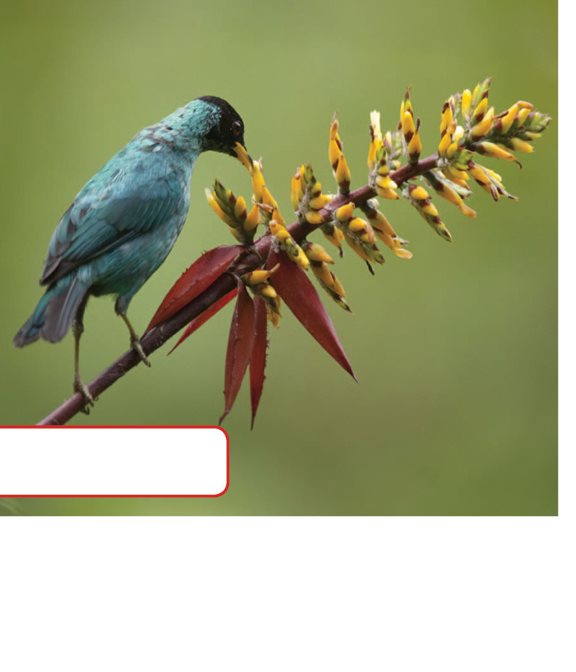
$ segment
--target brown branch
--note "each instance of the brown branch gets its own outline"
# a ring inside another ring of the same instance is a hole
[[[269,251],[272,244],[272,237],[267,234],[256,241],[256,252],[242,257],[240,266],[233,267],[232,271],[220,277],[206,290],[171,318],[154,328],[143,337],[141,343],[144,352],[149,355],[159,349],[164,343],[215,302],[236,287],[233,272],[245,273],[258,267]],[[120,357],[89,384],[88,389],[95,399],[140,363],[140,357],[131,349]],[[37,424],[42,426],[65,424],[83,409],[84,403],[83,395],[77,392]],[[329,220],[333,212],[342,205],[352,201],[360,207],[377,194],[370,186],[366,185],[348,194],[336,196],[322,211],[325,221]],[[436,166],[438,156],[432,155],[413,165],[406,165],[389,175],[399,185],[412,178],[427,172]],[[288,227],[295,241],[300,242],[318,227],[304,222],[297,222]]]

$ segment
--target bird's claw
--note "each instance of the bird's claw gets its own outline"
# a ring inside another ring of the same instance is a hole
[[[151,367],[151,364],[143,350],[141,343],[139,339],[134,339],[130,342],[133,349],[137,354],[142,362],[148,367]]]
[[[87,386],[80,380],[75,380],[73,388],[76,393],[79,393],[83,396],[85,403],[81,410],[84,414],[89,415],[90,413],[90,407],[93,407],[95,404],[95,399],[90,392]]]

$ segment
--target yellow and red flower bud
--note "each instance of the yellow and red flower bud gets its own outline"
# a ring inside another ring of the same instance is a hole
[[[338,132],[339,126],[337,118],[335,116],[330,127],[329,152],[329,158],[335,178],[338,184],[340,192],[346,194],[350,191],[351,173],[343,151],[343,146]]]
[[[436,232],[439,235],[449,242],[452,239],[451,234],[441,220],[437,209],[431,200],[430,196],[424,187],[418,185],[410,184],[406,190],[411,203],[422,216],[425,220]]]

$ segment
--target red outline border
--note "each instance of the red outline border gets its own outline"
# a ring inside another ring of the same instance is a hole
[[[171,494],[167,495],[157,494],[136,494],[132,495],[122,494],[94,494],[36,495],[0,494],[0,497],[13,499],[32,498],[50,499],[57,498],[170,498],[216,498],[221,497],[228,491],[230,483],[230,439],[226,429],[216,425],[128,425],[124,426],[110,425],[60,425],[56,426],[18,425],[1,425],[0,429],[25,429],[48,430],[71,430],[94,429],[217,429],[224,434],[226,441],[226,485],[220,493],[207,495],[195,494]]]

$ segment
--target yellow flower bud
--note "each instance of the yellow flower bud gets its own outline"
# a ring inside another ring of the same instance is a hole
[[[351,173],[348,164],[344,155],[342,154],[338,163],[335,173],[336,180],[339,185],[346,188],[349,187],[351,180]]]
[[[405,112],[412,112],[413,110],[412,104],[410,98],[410,89],[408,88],[405,93],[403,101],[401,102],[400,111],[400,118],[402,118]]]
[[[450,132],[446,132],[441,138],[440,142],[438,146],[438,154],[441,156],[445,156],[449,147],[452,143],[452,136]]]
[[[479,165],[475,164],[469,168],[469,171],[472,176],[478,183],[482,185],[489,184],[490,181],[485,173],[484,169],[482,169]]]
[[[340,253],[340,256],[342,256],[342,242],[344,239],[344,235],[340,229],[336,227],[333,223],[329,222],[329,223],[322,225],[322,233],[330,243],[337,247]]]
[[[464,215],[472,218],[476,218],[476,212],[471,208],[465,204],[463,199],[452,186],[437,175],[433,173],[428,173],[426,176],[438,195],[459,208]]]
[[[494,170],[484,167],[484,169],[488,175],[489,175],[501,183],[502,179],[501,175],[495,172]]]
[[[298,210],[300,202],[302,199],[304,194],[302,186],[302,167],[300,167],[296,173],[292,178],[291,183],[291,203],[294,211]]]
[[[516,103],[510,107],[505,114],[500,120],[500,129],[503,134],[507,134],[514,122],[518,113],[519,109],[518,103]]]
[[[334,260],[332,258],[321,245],[314,243],[309,243],[303,247],[303,248],[309,260],[313,262],[324,263],[329,264],[333,264]]]
[[[503,186],[501,176],[494,171],[478,164],[473,163],[469,167],[469,172],[476,182],[492,196],[495,201],[499,200],[500,196],[505,196],[516,201],[516,198],[507,192]]]
[[[253,161],[252,168],[252,189],[254,196],[257,201],[261,201],[264,188],[266,186],[262,170],[261,162],[257,161]]]
[[[290,235],[289,231],[275,219],[272,219],[269,223],[269,229],[271,234],[277,238],[280,242],[284,242]]]
[[[524,153],[531,153],[534,151],[534,147],[529,143],[519,138],[511,138],[510,142],[514,150]]]
[[[422,151],[422,144],[420,136],[420,133],[416,132],[408,144],[408,152],[411,158],[414,156],[418,157]]]
[[[311,186],[310,190],[310,194],[312,198],[318,197],[322,192],[322,187],[321,182],[316,180]]]
[[[384,263],[385,259],[377,247],[375,235],[371,225],[366,221],[358,217],[354,217],[347,222],[343,229],[347,243],[360,257],[368,262],[372,261],[379,264]]]
[[[472,99],[476,99],[479,97],[480,89],[481,84],[479,83],[474,87],[472,95]]]
[[[273,209],[277,209],[278,207],[277,203],[266,185],[263,185],[260,194],[260,199],[256,200],[261,200],[264,204],[273,208]],[[255,197],[257,198],[255,193]]]
[[[401,120],[402,124],[402,132],[408,142],[415,131],[415,125],[413,116],[409,111],[405,111],[403,115]]]
[[[341,297],[345,296],[345,290],[341,284],[325,263],[313,265],[313,270],[316,276],[324,283],[327,288],[329,288]]]
[[[374,232],[395,255],[399,258],[408,260],[412,258],[412,253],[403,247],[408,243],[398,236],[385,216],[379,211],[368,207],[365,211]]]
[[[321,194],[313,198],[309,202],[309,206],[314,210],[319,210],[323,208],[330,203],[331,199],[330,195]]]
[[[486,97],[481,100],[476,107],[473,114],[473,117],[476,122],[482,120],[486,113],[488,108],[488,98]]]
[[[427,191],[421,186],[415,186],[414,188],[410,190],[410,193],[413,199],[420,200],[424,200],[429,198],[429,195]]]
[[[342,149],[342,143],[338,131],[339,125],[336,116],[331,123],[330,130],[329,157],[332,168],[341,193],[348,193],[351,179],[350,171]]]
[[[459,125],[455,125],[455,129],[452,135],[452,139],[454,143],[459,143],[462,138],[464,137],[464,132],[465,134],[463,127]]]
[[[259,208],[254,204],[246,216],[243,227],[245,231],[249,232],[253,231],[257,228],[259,221]]]
[[[461,107],[463,118],[468,121],[470,114],[472,95],[470,89],[466,89],[462,92]]]
[[[381,177],[385,177],[389,174],[390,170],[386,162],[386,157],[382,156],[379,161],[376,169],[375,174]]]
[[[335,217],[338,221],[345,222],[352,218],[355,207],[355,205],[352,201],[344,205],[339,207],[334,213]]]
[[[397,184],[389,177],[378,176],[375,181],[376,186],[382,189],[397,189]]]
[[[335,301],[343,308],[348,311],[351,311],[345,300],[345,290],[341,284],[330,270],[325,263],[314,263],[312,266],[312,270],[320,284]]]
[[[493,158],[502,159],[512,161],[517,161],[514,155],[501,146],[490,142],[485,141],[477,144],[476,148],[479,153]]]
[[[245,199],[241,196],[238,196],[234,207],[234,216],[239,220],[244,220],[247,214],[247,208]]]
[[[409,185],[408,190],[409,197],[412,204],[422,216],[429,225],[441,236],[445,239],[450,242],[452,238],[450,233],[444,224],[441,220],[437,209],[431,201],[428,193],[423,187],[414,185]]]
[[[308,259],[301,248],[295,243],[295,249],[293,253],[294,258],[291,257],[294,262],[301,268],[304,270],[308,270],[310,266],[310,263]]]
[[[275,299],[279,296],[278,295],[276,291],[272,285],[268,284],[267,284],[260,289],[260,294],[264,297],[271,299]]]
[[[330,127],[329,158],[331,164],[334,168],[342,153],[342,143],[338,132],[339,128],[339,122],[335,116]]]
[[[494,118],[494,108],[490,108],[483,118],[471,129],[471,134],[472,138],[479,138],[484,136],[488,134],[492,127],[493,122]]]
[[[457,142],[452,142],[448,148],[446,152],[446,156],[448,159],[452,159],[457,153],[459,150],[459,146]]]
[[[377,195],[382,198],[392,200],[397,200],[400,198],[395,188],[386,188],[376,187]]]
[[[410,251],[400,246],[396,246],[391,248],[393,252],[398,258],[406,260],[409,260],[413,258],[413,253]]]
[[[315,226],[322,224],[324,220],[324,216],[318,211],[314,210],[310,210],[305,214],[305,218],[308,223]]]
[[[435,205],[431,203],[428,203],[422,206],[422,212],[427,215],[434,217],[438,216],[438,211]]]
[[[279,269],[279,263],[271,269],[260,269],[250,272],[243,276],[244,279],[248,285],[253,286],[263,283],[266,283],[270,277],[272,275]]]
[[[366,228],[366,223],[360,218],[356,217],[351,219],[348,223],[348,229],[355,233],[363,232]]]
[[[377,154],[383,144],[381,128],[380,127],[380,113],[376,111],[372,111],[370,114],[370,129],[371,141],[369,147],[368,157],[367,161],[369,169],[372,170],[375,166]]]
[[[334,170],[335,170],[342,155],[341,145],[335,139],[331,139],[329,146],[329,159],[330,163]]]
[[[220,219],[228,225],[229,227],[234,228],[236,223],[228,214],[223,211],[221,207],[218,203],[211,190],[207,188],[205,190],[205,194],[209,204]]]
[[[442,170],[445,175],[450,179],[458,184],[465,187],[468,179],[468,175],[466,171],[457,169],[452,166],[445,166]]]
[[[370,122],[371,134],[373,138],[376,142],[382,142],[382,136],[380,124],[380,112],[376,111],[372,111],[370,114]]]
[[[361,245],[349,237],[346,237],[346,241],[348,245],[359,257],[365,261],[370,262],[370,257],[366,251],[361,247]]]
[[[449,101],[445,102],[443,107],[441,116],[440,133],[442,135],[449,129],[452,124],[453,118],[453,112],[452,107]]]
[[[330,140],[334,141],[339,142],[339,122],[335,114],[334,116],[331,123],[329,133]]]
[[[526,108],[520,110],[517,116],[518,123],[518,127],[523,125],[530,114],[532,109]]]
[[[276,219],[272,219],[269,224],[269,229],[271,233],[277,240],[280,248],[284,251],[291,260],[304,270],[309,268],[310,263],[301,247],[295,242],[287,228],[279,223]]]

